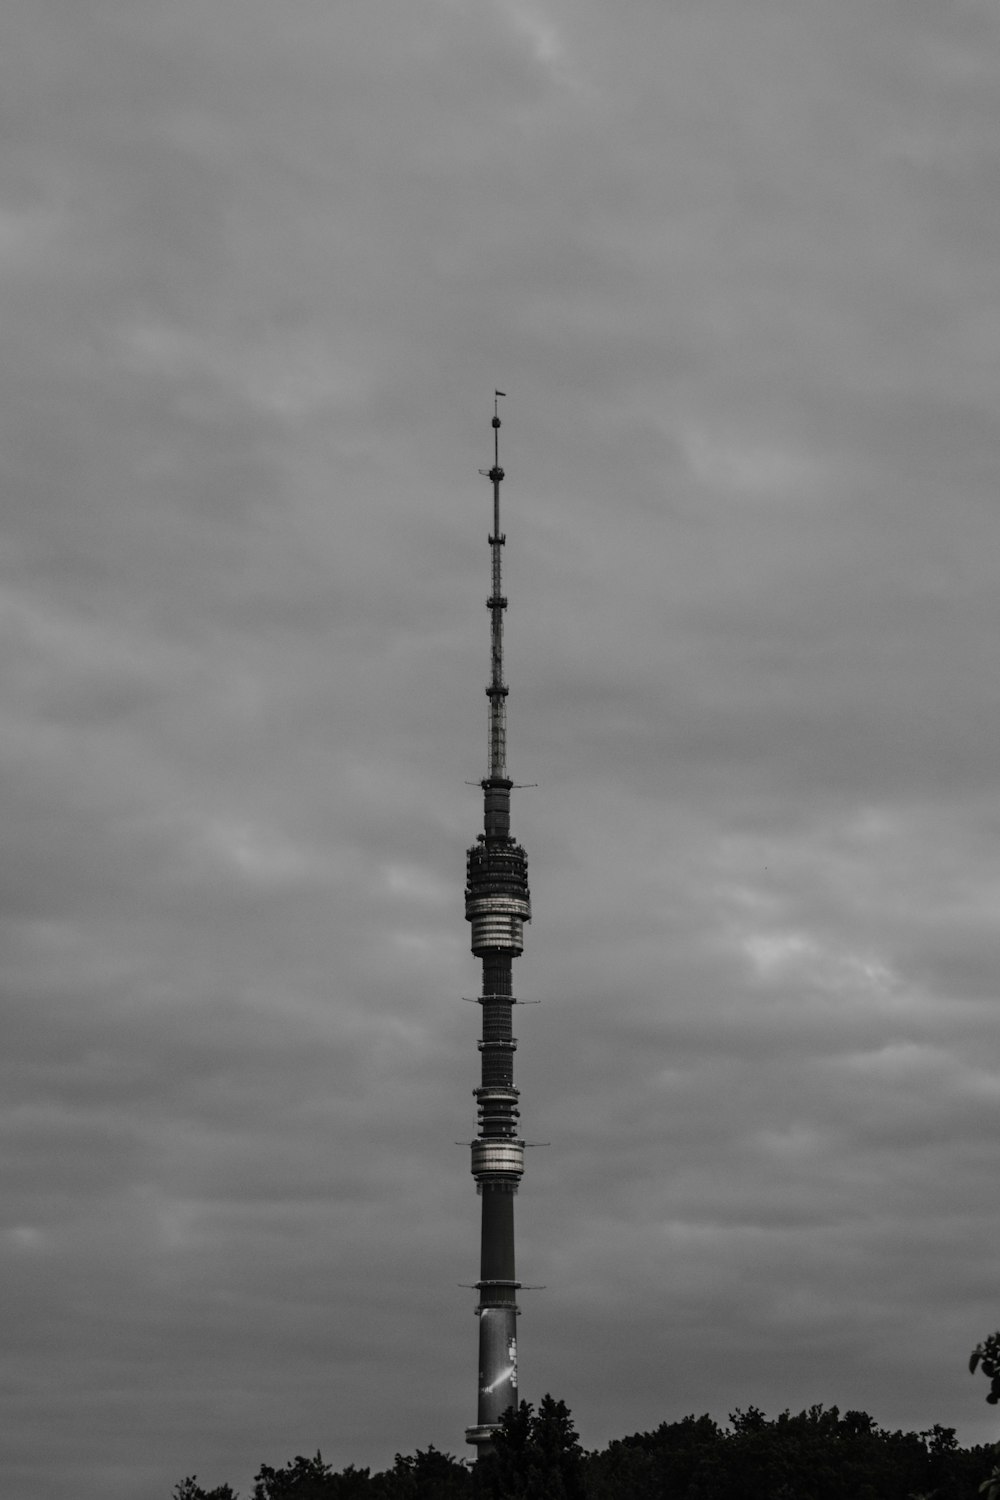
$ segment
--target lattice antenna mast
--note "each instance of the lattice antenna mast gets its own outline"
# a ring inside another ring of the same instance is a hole
[[[503,612],[508,604],[502,592],[502,549],[505,544],[505,536],[500,530],[500,486],[505,474],[499,463],[499,430],[501,423],[498,413],[498,399],[505,394],[496,390],[493,423],[494,435],[494,466],[486,473],[493,486],[493,531],[489,538],[492,564],[491,595],[487,602],[491,615],[491,676],[487,692],[490,702],[489,758],[489,780],[506,779],[506,701],[508,689],[503,679]]]

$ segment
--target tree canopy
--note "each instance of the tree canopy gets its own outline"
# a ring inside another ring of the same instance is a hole
[[[280,1470],[262,1464],[248,1500],[735,1500],[962,1500],[975,1496],[998,1456],[992,1447],[961,1448],[952,1429],[937,1425],[920,1433],[885,1430],[866,1412],[819,1406],[769,1419],[756,1406],[734,1412],[724,1427],[707,1415],[691,1415],[612,1442],[603,1450],[583,1451],[567,1404],[546,1394],[536,1411],[527,1401],[506,1413],[492,1453],[475,1465],[430,1446],[409,1456],[396,1455],[392,1468],[375,1474],[351,1465],[336,1473],[318,1451],[314,1458],[297,1457]],[[228,1484],[204,1490],[193,1475],[175,1487],[173,1500],[240,1500]]]

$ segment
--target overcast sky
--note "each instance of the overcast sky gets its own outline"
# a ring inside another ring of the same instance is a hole
[[[515,833],[528,850],[535,917],[516,971],[519,1082],[529,1164],[516,1211],[521,1299],[522,1396],[564,1398],[588,1446],[691,1413],[838,1403],[893,1427],[955,1426],[966,1443],[1000,1436],[966,1355],[999,1322],[1000,691],[1000,14],[991,0],[5,0],[0,51],[0,462],[3,1081],[0,1189],[4,1314],[0,1490],[21,1500],[164,1500],[184,1474],[237,1485],[302,1451],[375,1468],[430,1442],[459,1455],[475,1408],[479,1213],[465,1142],[475,1133],[479,973],[463,916],[464,851],[480,827],[486,755],[491,428],[494,386],[501,386],[510,750]]]

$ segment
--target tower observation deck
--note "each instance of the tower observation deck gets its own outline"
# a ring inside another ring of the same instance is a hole
[[[494,400],[494,467],[480,472],[491,481],[493,493],[493,529],[489,539],[491,551],[491,594],[486,603],[490,614],[491,670],[486,692],[489,700],[489,773],[481,782],[484,795],[484,830],[468,853],[464,911],[471,928],[471,949],[482,965],[481,1085],[474,1090],[480,1130],[471,1147],[471,1168],[481,1199],[481,1247],[477,1313],[479,1324],[478,1424],[466,1430],[466,1439],[481,1454],[487,1451],[506,1408],[517,1405],[517,1290],[514,1241],[514,1199],[524,1167],[524,1142],[518,1134],[519,1092],[512,1081],[516,1041],[512,1032],[512,962],[523,950],[523,926],[531,916],[526,853],[510,834],[510,794],[513,786],[506,769],[506,701],[508,692],[503,673],[503,615],[508,603],[502,592],[501,560],[505,537],[500,528],[500,486],[505,474],[499,463],[498,400]]]

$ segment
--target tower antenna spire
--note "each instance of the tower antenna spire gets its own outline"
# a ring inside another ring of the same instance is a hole
[[[503,612],[508,605],[502,591],[502,549],[506,539],[500,528],[500,486],[505,474],[499,462],[499,431],[501,423],[498,413],[498,401],[505,394],[496,389],[492,423],[494,434],[494,466],[487,472],[493,486],[493,531],[489,538],[491,549],[491,594],[487,604],[491,614],[491,676],[487,691],[490,702],[489,777],[491,781],[506,778],[506,699],[508,690],[503,680]]]
[[[497,389],[494,406],[494,465],[481,472],[493,485],[493,533],[488,537],[491,550],[491,594],[486,604],[490,612],[491,670],[487,693],[489,700],[489,773],[483,781],[484,829],[468,852],[464,915],[471,925],[471,952],[482,961],[481,1084],[475,1090],[480,1130],[471,1145],[471,1169],[482,1201],[480,1277],[478,1282],[479,1368],[477,1425],[466,1430],[466,1438],[480,1456],[489,1450],[505,1410],[517,1404],[516,1294],[521,1285],[516,1279],[514,1245],[514,1197],[524,1169],[524,1141],[518,1136],[519,1092],[513,1085],[513,1055],[517,1045],[512,1033],[512,959],[523,951],[523,924],[531,918],[526,851],[510,836],[510,782],[506,764],[506,685],[503,679],[503,614],[508,602],[502,595],[501,550],[506,540],[500,529],[500,487],[504,474],[499,462],[499,399],[505,394]]]

